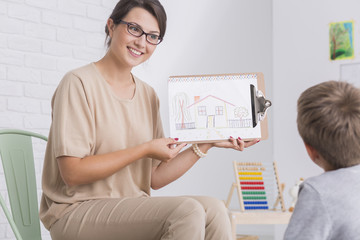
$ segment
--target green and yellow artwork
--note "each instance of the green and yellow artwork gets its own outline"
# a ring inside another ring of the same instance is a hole
[[[330,23],[329,36],[330,58],[330,60],[351,59],[355,58],[354,57],[353,34],[353,21],[344,21],[342,22]]]

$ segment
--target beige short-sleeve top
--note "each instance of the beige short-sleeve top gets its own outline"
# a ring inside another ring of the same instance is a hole
[[[40,217],[45,227],[49,229],[52,224],[83,201],[92,199],[133,197],[150,196],[151,168],[160,161],[146,158],[138,160],[109,177],[93,183],[70,187],[65,184],[61,178],[56,158],[60,156],[70,156],[82,158],[86,156],[108,153],[138,145],[155,138],[163,137],[163,131],[159,111],[159,101],[154,89],[134,76],[136,87],[134,97],[130,100],[119,99],[97,69],[94,62],[66,74],[60,83],[52,98],[52,121],[45,156],[42,181],[43,193],[40,209]]]

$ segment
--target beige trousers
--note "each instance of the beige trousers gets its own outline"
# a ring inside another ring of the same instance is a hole
[[[86,201],[57,221],[50,229],[51,236],[53,240],[157,240],[165,240],[169,239],[178,240],[231,240],[231,228],[230,221],[227,210],[223,202],[215,198],[198,196],[192,196],[190,197],[150,197],[118,199],[103,199]]]

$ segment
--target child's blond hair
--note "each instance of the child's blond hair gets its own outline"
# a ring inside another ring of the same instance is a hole
[[[338,81],[330,81],[321,83],[309,88],[303,92],[298,100],[298,113],[297,120],[298,130],[304,142],[316,149],[321,156],[335,169],[340,168],[349,167],[355,165],[360,164],[360,90],[349,83]]]

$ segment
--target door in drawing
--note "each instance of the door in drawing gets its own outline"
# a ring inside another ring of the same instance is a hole
[[[207,124],[207,128],[214,128],[215,126],[215,120],[214,115],[209,115],[208,118]]]

